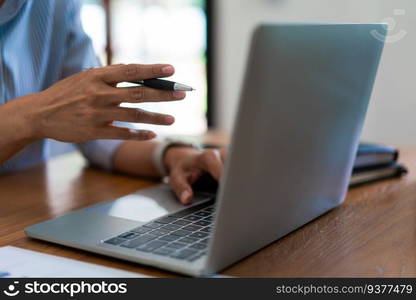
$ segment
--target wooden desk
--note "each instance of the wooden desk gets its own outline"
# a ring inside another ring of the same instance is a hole
[[[391,180],[363,187],[352,189],[343,205],[298,230],[227,269],[223,273],[228,275],[250,277],[375,277],[416,276],[416,149],[404,148],[402,152],[402,160],[410,168],[410,174],[404,178]],[[44,165],[14,174],[0,177],[0,246],[10,245],[136,272],[157,276],[172,276],[173,274],[127,262],[53,244],[26,238],[23,231],[25,227],[87,206],[119,197],[155,183],[120,175],[110,174],[88,168],[80,154],[71,154],[57,158]]]

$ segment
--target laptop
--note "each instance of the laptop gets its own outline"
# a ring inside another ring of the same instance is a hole
[[[254,32],[237,116],[225,169],[217,193],[197,192],[192,206],[182,206],[167,185],[160,184],[117,199],[80,210],[26,228],[26,234],[30,237],[192,276],[210,276],[275,241],[341,204],[345,197],[360,136],[384,43],[370,33],[376,31],[386,37],[387,26],[383,24],[280,24],[259,26]]]

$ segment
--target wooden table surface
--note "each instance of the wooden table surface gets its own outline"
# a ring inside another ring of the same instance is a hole
[[[409,167],[410,173],[403,178],[390,180],[350,190],[344,204],[294,232],[223,271],[227,275],[245,277],[416,277],[416,149],[405,147],[402,151],[401,160]],[[176,276],[163,271],[58,245],[27,238],[23,231],[25,227],[87,206],[119,197],[154,184],[153,182],[121,175],[107,173],[87,167],[85,160],[78,154],[68,154],[52,160],[47,164],[13,174],[0,177],[0,246],[10,245],[126,270],[156,276]]]

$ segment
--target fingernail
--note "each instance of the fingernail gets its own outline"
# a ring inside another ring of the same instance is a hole
[[[187,190],[186,190],[182,192],[180,197],[181,201],[181,202],[185,204],[189,202],[189,198],[191,195],[189,191]]]
[[[153,132],[150,131],[145,133],[147,137],[147,138],[152,139],[154,139],[156,136],[157,135]]]
[[[186,94],[185,92],[181,91],[174,91],[173,93],[173,97],[176,99],[181,99],[185,98]]]
[[[166,116],[165,118],[165,122],[169,124],[173,124],[175,122],[175,118],[172,116]]]
[[[174,73],[174,68],[171,66],[166,66],[162,68],[162,73],[166,75],[170,75]]]

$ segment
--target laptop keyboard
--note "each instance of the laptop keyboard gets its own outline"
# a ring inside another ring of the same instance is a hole
[[[193,261],[201,257],[206,254],[206,250],[212,228],[211,226],[214,213],[214,199],[204,203],[188,208],[176,213],[166,216],[143,225],[128,231],[104,241],[104,243],[124,248],[134,249],[141,252],[152,253],[157,255],[169,257],[181,260]]]

